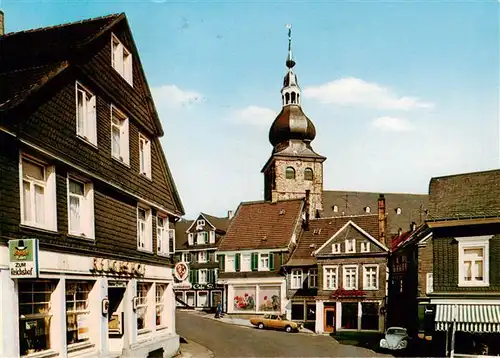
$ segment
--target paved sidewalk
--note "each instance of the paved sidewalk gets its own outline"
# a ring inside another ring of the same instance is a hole
[[[215,357],[212,351],[201,345],[193,341],[189,341],[181,337],[180,340],[180,347],[179,354],[174,357],[177,358],[211,358]]]
[[[248,319],[244,319],[232,317],[226,315],[221,318],[215,318],[213,313],[207,313],[202,311],[190,310],[185,310],[185,311],[202,317],[229,324],[254,328],[254,326],[250,323]],[[311,334],[315,335],[315,332],[305,328],[302,328],[299,333]]]

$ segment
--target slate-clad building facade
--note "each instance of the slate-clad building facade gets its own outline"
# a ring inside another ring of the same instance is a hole
[[[432,178],[429,187],[430,201],[427,225],[431,228],[433,236],[433,291],[430,295],[435,311],[435,336],[442,345],[442,355],[450,356],[471,355],[483,355],[496,356],[500,354],[500,266],[500,169],[482,172],[470,173]]]
[[[175,328],[172,259],[175,248],[175,223],[183,214],[183,208],[159,140],[163,132],[125,14],[117,14],[83,21],[3,35],[0,62],[2,90],[0,94],[0,299],[2,315],[0,322],[0,355],[9,357],[24,356],[125,356],[144,357],[152,352],[159,356],[169,357],[176,353],[180,344]],[[34,259],[34,277],[18,277],[23,271],[13,270],[14,260]]]
[[[175,279],[174,288],[178,307],[188,307],[203,310],[214,310],[218,304],[223,302],[224,292],[224,286],[218,283],[219,268],[219,264],[217,256],[217,247],[226,233],[232,214],[230,211],[227,218],[216,217],[205,213],[200,213],[195,220],[183,220],[177,223],[176,230],[176,248],[175,263],[183,262],[187,264],[189,273],[185,280],[181,281]]]

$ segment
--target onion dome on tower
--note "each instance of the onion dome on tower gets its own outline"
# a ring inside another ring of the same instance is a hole
[[[281,91],[282,99],[282,109],[274,121],[270,129],[269,136],[270,143],[275,147],[274,152],[281,151],[290,147],[295,147],[294,152],[302,147],[301,153],[305,149],[304,144],[312,151],[309,144],[316,137],[316,131],[313,123],[304,113],[301,106],[301,93],[296,74],[294,73],[293,68],[296,63],[293,58],[292,54],[291,39],[291,26],[288,26],[288,54],[286,62],[287,72],[284,78],[283,87]]]

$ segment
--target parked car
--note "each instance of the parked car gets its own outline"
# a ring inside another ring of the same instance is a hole
[[[256,326],[260,329],[269,328],[274,329],[283,330],[287,332],[296,332],[302,329],[302,324],[295,322],[287,320],[285,315],[266,314],[265,316],[254,317],[250,319],[250,323],[255,326]]]
[[[409,337],[406,328],[398,327],[389,327],[385,333],[385,337],[380,340],[380,348],[384,349],[395,350],[402,350],[406,349],[408,345]]]

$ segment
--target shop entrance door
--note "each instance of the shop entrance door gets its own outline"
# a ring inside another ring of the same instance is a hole
[[[125,292],[126,287],[108,287],[108,298],[109,302],[108,319],[108,334],[110,338],[120,338],[123,334],[124,320],[123,305],[123,300]]]
[[[335,308],[331,307],[326,307],[324,310],[324,332],[327,333],[334,333],[335,331]]]

